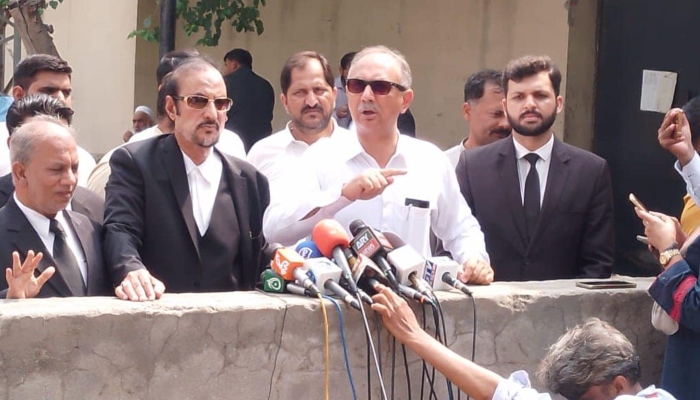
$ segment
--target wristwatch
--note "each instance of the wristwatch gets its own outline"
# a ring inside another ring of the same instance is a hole
[[[659,261],[662,266],[662,267],[666,267],[667,265],[674,256],[681,255],[680,251],[678,248],[676,243],[673,244],[673,245],[662,252],[660,253],[659,257]]]

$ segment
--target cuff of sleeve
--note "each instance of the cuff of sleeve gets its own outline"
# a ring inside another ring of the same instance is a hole
[[[700,170],[700,157],[696,152],[691,160],[685,167],[681,167],[679,160],[675,162],[675,169],[683,176],[695,184],[700,182],[700,174],[696,173]]]

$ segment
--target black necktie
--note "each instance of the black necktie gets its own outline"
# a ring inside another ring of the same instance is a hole
[[[536,163],[540,157],[535,153],[529,153],[523,157],[530,163],[530,169],[526,178],[524,193],[524,207],[528,232],[528,237],[531,239],[539,216],[540,208],[540,185],[539,176],[536,167]]]
[[[56,268],[67,283],[71,291],[75,295],[86,295],[86,288],[79,267],[78,263],[73,253],[67,243],[65,233],[61,226],[56,219],[50,219],[50,232],[54,233],[53,257],[56,264]]]

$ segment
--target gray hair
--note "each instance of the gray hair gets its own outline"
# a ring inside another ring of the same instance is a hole
[[[641,374],[639,359],[631,342],[619,331],[607,323],[597,318],[590,318],[586,322],[571,329],[552,345],[540,365],[537,375],[549,390],[570,399],[579,398],[593,386],[608,383],[618,376],[622,376],[628,379],[632,385],[639,381]]]
[[[51,115],[39,115],[29,119],[14,132],[10,140],[10,159],[12,163],[19,162],[23,164],[28,164],[38,144],[50,137],[56,136],[56,133],[45,129],[46,123],[57,125],[66,130],[67,133],[74,137],[74,130],[59,118]]]
[[[356,54],[353,59],[350,67],[352,68],[361,58],[371,54],[385,54],[389,55],[395,59],[399,67],[400,74],[399,83],[406,88],[410,88],[412,83],[412,76],[410,67],[404,55],[397,50],[381,45],[366,47]]]

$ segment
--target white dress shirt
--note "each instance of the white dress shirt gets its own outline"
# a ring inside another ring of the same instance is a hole
[[[548,142],[538,149],[532,152],[539,155],[539,158],[536,163],[536,168],[538,173],[540,185],[540,207],[542,204],[545,192],[548,175],[549,167],[551,163],[551,157],[554,140],[554,136],[553,134]],[[524,198],[525,184],[531,165],[524,157],[531,152],[523,146],[513,138],[517,160],[521,199],[524,205]]]
[[[685,166],[681,168],[680,162],[676,161],[674,167],[684,180],[687,188],[687,192],[695,203],[696,204],[700,204],[700,157],[696,152],[690,162]]]
[[[43,215],[27,207],[17,198],[16,194],[13,194],[15,202],[28,220],[42,241],[51,257],[53,257],[54,242],[55,234],[49,230],[50,224],[50,220]],[[83,281],[87,287],[87,261],[78,238],[72,227],[65,218],[63,212],[58,212],[55,218],[65,233],[66,235],[66,241],[78,264]],[[37,254],[40,249],[33,249]]]
[[[188,181],[194,216],[200,235],[204,236],[208,228],[219,187],[223,170],[222,162],[218,155],[212,150],[204,162],[197,166],[184,152],[182,152]]]
[[[8,140],[9,134],[5,122],[0,122],[0,176],[4,176],[11,172],[11,166],[9,149]]]
[[[334,218],[348,229],[350,222],[360,218],[369,226],[382,231],[405,232],[410,218],[425,218],[426,226],[431,226],[438,238],[442,240],[446,249],[461,263],[474,256],[489,260],[480,226],[460,193],[455,174],[441,150],[430,143],[403,135],[398,135],[397,149],[385,168],[407,169],[408,174],[394,177],[394,182],[385,189],[382,194],[369,200],[358,200],[353,202],[341,195],[342,186],[356,176],[370,168],[380,168],[376,161],[364,151],[356,135],[348,135],[334,140],[326,140],[311,147],[300,160],[299,165],[284,181],[284,196],[272,197],[270,205],[264,214],[263,229],[268,242],[276,242],[289,245],[310,234],[315,224],[323,218]],[[404,205],[407,198],[429,202],[429,208],[423,209]],[[320,209],[313,217],[302,220],[311,210]],[[424,242],[428,241],[429,229],[423,232]]]
[[[465,150],[464,146],[465,138],[459,144],[448,149],[448,150],[443,151],[449,160],[452,166],[453,170],[456,169],[458,162],[463,150]]]
[[[241,159],[245,160],[246,156],[245,149],[242,141],[236,133],[224,128],[220,133],[219,140],[215,146],[220,151],[225,154]],[[164,134],[155,124],[154,126],[146,129],[133,135],[129,140],[128,143],[132,143],[144,140]]]
[[[88,179],[96,164],[95,160],[91,153],[79,146],[77,146],[77,150],[79,162],[78,171],[78,180],[77,184],[80,186],[85,187],[87,186]]]
[[[275,133],[255,143],[248,152],[247,158],[249,162],[265,175],[269,182],[271,197],[276,196],[276,189],[280,188],[279,180],[285,176],[289,171],[294,169],[299,160],[305,152],[309,149],[310,145],[303,141],[295,139],[290,130],[288,123],[284,130]],[[324,140],[336,138],[343,135],[350,135],[349,131],[337,125],[336,121],[332,119],[333,129],[331,136],[319,139],[314,145],[319,142]]]

